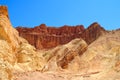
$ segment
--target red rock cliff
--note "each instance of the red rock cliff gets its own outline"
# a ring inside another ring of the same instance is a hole
[[[20,36],[21,36],[26,39],[27,39],[29,43],[33,45],[37,48],[39,49],[46,48],[51,48],[56,46],[59,45],[67,43],[73,39],[78,38],[83,31],[85,30],[83,26],[82,25],[74,26],[68,26],[66,25],[59,28],[52,27],[48,27],[44,24],[39,25],[41,26],[37,26],[34,28],[27,28],[17,27],[17,29],[19,32]]]
[[[91,25],[86,29],[85,30],[83,25],[72,26],[68,26],[66,25],[58,28],[52,27],[48,27],[44,24],[42,24],[39,26],[37,26],[33,28],[27,28],[19,27],[15,28],[19,31],[20,36],[21,36],[27,40],[28,40],[29,43],[33,45],[38,49],[49,48],[55,47],[55,46],[67,43],[76,38],[80,38],[81,37],[89,44],[101,35],[101,31],[105,31],[98,23],[94,23]]]

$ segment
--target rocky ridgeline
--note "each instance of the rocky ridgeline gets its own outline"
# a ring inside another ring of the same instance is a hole
[[[61,45],[69,42],[74,39],[79,37],[82,32],[84,31],[84,27],[82,25],[74,26],[69,27],[71,26],[65,26],[58,28],[51,27],[47,27],[45,24],[41,24],[41,25],[34,28],[26,28],[18,27],[17,29],[21,37],[26,38],[24,39],[28,40],[28,42],[36,47],[37,49],[50,48],[56,47],[57,45]]]
[[[105,31],[99,24],[95,22],[86,29],[85,29],[83,25],[72,26],[68,26],[66,25],[58,28],[54,27],[48,27],[44,24],[42,24],[39,26],[32,28],[18,27],[16,28],[18,31],[21,37],[26,38],[24,39],[28,40],[29,43],[33,45],[38,49],[51,48],[55,47],[59,45],[65,44],[76,38],[82,38],[89,44],[95,40],[101,35],[103,34],[101,33],[105,33]]]

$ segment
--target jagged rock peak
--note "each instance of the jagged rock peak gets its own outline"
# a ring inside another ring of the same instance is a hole
[[[10,45],[11,45],[13,50],[15,51],[19,46],[19,45],[21,42],[22,38],[20,37],[19,36],[19,35],[16,29],[13,28],[10,21],[8,17],[8,11],[6,6],[0,6],[0,39],[3,40],[7,41],[9,44]]]
[[[102,27],[101,26],[101,25],[96,22],[92,23],[81,35],[81,37],[89,44],[90,44],[94,41],[100,36],[106,33],[106,30]]]
[[[7,6],[0,6],[0,15],[4,15],[8,17],[9,19],[8,12]]]
[[[97,22],[95,22],[91,24],[87,29],[91,29],[95,28],[104,30],[105,32],[105,29]]]
[[[40,25],[35,27],[35,28],[46,29],[47,29],[47,28],[46,24],[40,24]]]

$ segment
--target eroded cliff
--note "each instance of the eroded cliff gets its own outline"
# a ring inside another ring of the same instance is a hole
[[[66,25],[58,28],[52,27],[48,27],[44,24],[42,24],[39,26],[32,28],[17,27],[16,29],[17,29],[21,37],[26,38],[24,39],[28,40],[29,43],[33,45],[38,49],[44,49],[44,48],[46,49],[55,47],[59,45],[65,44],[76,38],[82,38],[89,44],[93,42],[95,40],[101,35],[104,33],[105,33],[105,31],[99,24],[95,22],[86,29],[85,29],[83,25],[73,26],[68,26]]]
[[[29,44],[28,43],[26,40],[19,36],[19,35],[16,29],[13,28],[10,22],[8,15],[7,7],[5,6],[0,6],[0,80],[13,80],[14,74],[13,76],[14,72],[21,71],[23,71],[38,70],[41,68],[42,68],[41,62],[36,63],[38,59],[39,61],[42,60],[39,55],[38,57],[37,54],[37,53],[35,48]],[[42,63],[44,61],[43,59]]]

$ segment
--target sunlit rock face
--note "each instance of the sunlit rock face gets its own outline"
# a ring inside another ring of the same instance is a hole
[[[38,53],[36,51],[35,47],[34,47],[27,43],[22,43],[19,48],[18,51],[18,53],[16,55],[17,61],[17,65],[15,66],[19,66],[18,71],[20,67],[20,70],[24,72],[25,71],[30,71],[41,70],[44,66],[45,62],[43,58],[41,57],[43,56],[38,55]]]
[[[85,27],[81,25],[75,26],[68,26],[66,25],[58,28],[52,27],[48,27],[44,24],[42,24],[39,26],[32,28],[18,27],[16,28],[18,31],[21,37],[26,38],[24,39],[29,40],[27,41],[38,49],[46,49],[55,47],[59,45],[65,44],[76,38],[82,38],[89,44],[91,43],[98,38],[98,37],[106,32],[96,21],[95,23],[91,24],[87,29],[83,28]]]
[[[36,62],[41,60],[40,56],[37,55],[36,50],[34,47],[29,44],[28,43],[26,40],[20,37],[19,36],[19,35],[16,29],[13,28],[10,22],[8,15],[7,7],[5,6],[0,6],[0,80],[12,80],[13,78],[13,72],[18,71],[23,71],[38,70],[42,68],[42,65],[39,65],[43,63],[39,62]]]
[[[26,78],[29,80],[31,79],[36,80],[39,78],[41,78],[41,80],[80,80],[119,80],[120,78],[120,30],[116,30],[114,31],[109,31],[105,34],[101,36],[94,41],[90,44],[89,45],[82,39],[81,38],[75,39],[68,43],[64,45],[58,46],[52,49],[48,50],[40,50],[39,53],[40,54],[44,57],[46,63],[42,70],[40,70],[44,73],[38,72],[27,72],[19,76],[17,80],[26,79]],[[30,76],[33,75],[32,77]]]
[[[109,80],[107,79],[113,80],[118,79],[118,80],[120,79],[119,75],[120,71],[119,72],[120,66],[119,68],[120,63],[119,65],[120,59],[120,30],[115,30],[117,31],[111,31],[100,37],[88,46],[88,48],[80,58],[84,63],[81,64],[81,66],[87,64],[85,69],[86,69],[86,71],[87,73],[92,72],[99,72],[99,73],[97,76],[96,74],[97,80]],[[83,71],[82,69],[81,72]]]
[[[22,42],[27,42],[27,41],[20,37],[19,36],[19,35],[16,29],[13,28],[8,17],[8,11],[6,6],[0,6],[0,34],[1,32],[0,36],[0,40],[4,40],[7,41],[12,48],[13,51],[17,51],[16,50]]]
[[[27,28],[17,27],[17,29],[19,32],[20,36],[28,40],[29,43],[33,45],[38,49],[44,49],[44,48],[46,49],[55,47],[59,45],[65,44],[76,38],[78,38],[83,31],[84,31],[84,27],[82,25],[74,26],[68,26],[66,25],[59,28],[52,27],[48,27],[44,24],[41,24],[41,25],[34,28]]]
[[[9,21],[7,7],[4,6],[0,6],[0,75],[1,73],[0,78],[2,80],[11,80],[12,78],[12,70],[13,66],[15,63],[16,58],[15,56],[15,52],[13,52],[17,50],[16,49],[19,45],[19,40],[16,40],[19,38],[15,35],[17,35],[16,33],[17,31],[11,27],[11,25]]]
[[[21,32],[20,35],[25,35],[31,36],[30,39],[27,37],[31,44],[36,45],[34,46],[30,45],[26,40],[19,36],[19,34],[16,29],[13,28],[10,22],[8,15],[7,7],[3,6],[0,6],[0,80],[40,80],[92,80],[120,80],[120,30],[109,31],[105,31],[98,23],[94,23],[91,25],[86,29],[83,29],[85,28],[81,26],[71,27],[66,26],[59,28],[50,28],[46,27],[43,23],[39,28],[39,26],[32,29],[26,28],[18,28],[19,30],[23,32],[23,34]],[[37,50],[35,47],[36,47],[42,50]],[[51,43],[47,43],[49,39]],[[61,38],[59,38],[58,37],[56,42],[56,36]],[[40,36],[40,40],[39,41],[38,36]],[[38,40],[35,43],[34,40]],[[59,36],[64,36],[62,38]],[[41,40],[43,40],[43,44],[42,42]],[[57,46],[56,44],[52,43],[57,43]]]
[[[64,45],[58,46],[52,49],[46,51],[46,50],[41,53],[44,57],[46,61],[47,62],[48,62],[43,69],[45,71],[50,71],[48,70],[53,71],[55,71],[60,69],[64,69],[69,70],[73,69],[73,71],[78,71],[76,70],[80,67],[78,66],[73,65],[75,64],[79,65],[79,57],[87,50],[87,46],[88,46],[86,42],[84,40],[77,38],[79,39],[75,39],[68,43]]]
[[[7,7],[5,6],[0,6],[0,15],[4,15],[9,18],[8,13]]]

